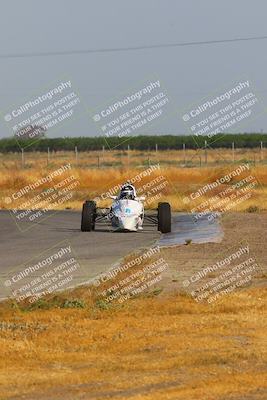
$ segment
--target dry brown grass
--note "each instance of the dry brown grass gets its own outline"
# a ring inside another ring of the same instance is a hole
[[[148,157],[152,166],[160,162],[161,168],[149,177],[142,178],[142,181],[136,183],[138,188],[162,174],[169,183],[162,191],[160,199],[153,200],[150,204],[150,208],[156,208],[158,201],[169,201],[174,210],[189,210],[182,201],[183,197],[209,182],[213,181],[236,168],[247,159],[253,160],[254,154],[258,154],[258,150],[241,151],[237,150],[235,165],[230,163],[231,152],[223,149],[219,150],[209,150],[208,158],[209,164],[205,166],[183,167],[183,151],[160,152],[147,154],[135,151],[131,151],[128,159],[127,153],[113,151],[105,152],[104,159],[107,165],[99,168],[96,167],[97,152],[80,153],[77,164],[72,152],[64,152],[51,155],[50,163],[47,165],[46,155],[42,153],[26,153],[26,165],[22,168],[17,155],[2,155],[0,166],[0,189],[1,195],[0,208],[10,208],[10,204],[6,204],[5,199],[15,191],[20,189],[29,183],[33,183],[39,178],[46,175],[52,171],[69,162],[72,166],[71,174],[78,178],[79,184],[71,200],[63,203],[59,208],[67,208],[80,209],[82,201],[99,196],[113,187],[135,176],[149,167]],[[253,191],[253,196],[235,207],[235,211],[242,211],[252,207],[267,209],[267,166],[262,163],[251,167],[249,174],[255,175],[258,180],[259,184]],[[187,150],[187,165],[190,159],[195,160],[200,156],[197,151]],[[23,202],[39,193],[40,190],[31,193],[23,198]],[[104,207],[109,205],[110,201],[102,201],[99,205]],[[202,196],[199,201],[204,201],[210,196],[209,192],[206,196]],[[16,204],[12,204],[11,208],[20,207],[21,200]],[[49,183],[42,186],[41,190],[49,189]],[[225,189],[228,185],[223,185],[221,189]],[[121,164],[117,166],[119,158]]]
[[[147,297],[132,300],[120,306],[111,306],[105,310],[93,302],[87,289],[79,289],[67,297],[83,299],[86,304],[85,309],[58,309],[53,306],[51,310],[20,311],[12,308],[7,304],[0,307],[1,323],[0,327],[1,369],[0,384],[2,389],[0,398],[6,400],[16,395],[18,399],[23,393],[27,399],[103,399],[107,398],[134,399],[181,399],[185,400],[202,399],[242,399],[254,399],[253,392],[263,395],[258,399],[265,399],[267,391],[267,373],[266,368],[267,356],[266,339],[267,289],[253,290],[233,294],[210,306],[198,304],[188,297],[180,295],[164,298]]]
[[[55,400],[107,399],[158,400],[265,400],[267,392],[267,349],[266,345],[267,311],[267,289],[263,287],[238,291],[209,305],[196,302],[188,296],[181,293],[160,292],[154,290],[120,304],[115,301],[109,304],[98,294],[129,274],[129,269],[100,287],[81,287],[69,292],[55,294],[30,306],[26,303],[19,306],[12,301],[0,303],[0,399]],[[183,261],[203,264],[203,260],[212,262],[222,248],[232,246],[233,237],[239,242],[238,234],[246,237],[249,242],[256,239],[251,245],[253,254],[257,243],[261,248],[260,260],[265,267],[262,230],[256,229],[262,214],[257,214],[253,226],[254,230],[249,229],[252,219],[243,220],[243,225],[237,224],[234,219],[227,222],[226,243],[216,244],[181,246],[174,249],[164,249],[161,255],[170,265],[173,261],[176,270],[182,270]],[[142,267],[137,265],[131,268],[131,274]],[[139,253],[124,258],[126,263]],[[260,277],[265,283],[266,273]],[[232,238],[227,230],[233,231]],[[144,261],[150,263],[155,258]]]

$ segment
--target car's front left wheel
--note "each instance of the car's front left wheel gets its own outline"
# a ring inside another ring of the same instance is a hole
[[[81,231],[86,232],[91,231],[95,229],[96,207],[96,203],[93,201],[86,201],[83,205],[81,223]]]

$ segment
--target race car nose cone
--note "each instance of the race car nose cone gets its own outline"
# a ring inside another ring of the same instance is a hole
[[[119,218],[119,222],[120,226],[121,229],[132,230],[137,230],[138,221],[138,217],[133,217],[123,216]]]

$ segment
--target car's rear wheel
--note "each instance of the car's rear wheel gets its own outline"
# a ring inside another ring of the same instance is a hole
[[[166,202],[163,202],[158,204],[158,230],[162,232],[163,233],[167,233],[171,232],[171,209],[170,204]]]
[[[81,223],[81,231],[86,232],[91,231],[95,229],[96,207],[96,203],[93,201],[86,201],[83,205]]]

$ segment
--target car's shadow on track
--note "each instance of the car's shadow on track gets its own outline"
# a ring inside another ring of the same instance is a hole
[[[52,231],[61,232],[80,232],[82,231],[78,228],[61,228],[63,227],[59,228],[58,227],[51,229]]]
[[[76,233],[80,232],[86,234],[103,233],[108,233],[112,234],[116,233],[121,234],[130,234],[147,235],[152,233],[153,232],[157,232],[157,228],[153,226],[145,226],[144,225],[143,230],[134,231],[120,230],[113,230],[111,226],[109,224],[101,223],[97,223],[95,229],[95,230],[88,232],[82,232],[80,227],[81,226],[75,223],[76,227],[71,227],[70,224],[66,224],[66,226],[64,226],[64,221],[62,224],[54,225],[51,224],[51,220],[46,220],[48,221],[41,221],[36,224],[37,225],[44,228],[49,230],[49,231],[65,233]]]
[[[108,233],[115,234],[113,233],[122,234],[132,234],[130,235],[137,234],[151,234],[152,231],[153,233],[153,230],[148,230],[146,229],[138,231],[129,231],[117,230],[113,230],[107,227],[108,228],[99,228],[99,227],[92,231],[88,232],[82,232],[80,228],[70,228],[57,227],[50,229],[53,231],[60,232],[64,232],[68,233],[73,232],[74,233],[80,232],[84,234],[104,233]]]
[[[116,233],[119,234],[132,234],[130,235],[137,234],[151,234],[152,230],[129,231],[117,230],[107,229],[97,228],[93,231],[89,232],[84,232],[82,233],[86,233],[90,234],[96,232],[101,232],[106,233],[108,232],[112,234]]]

